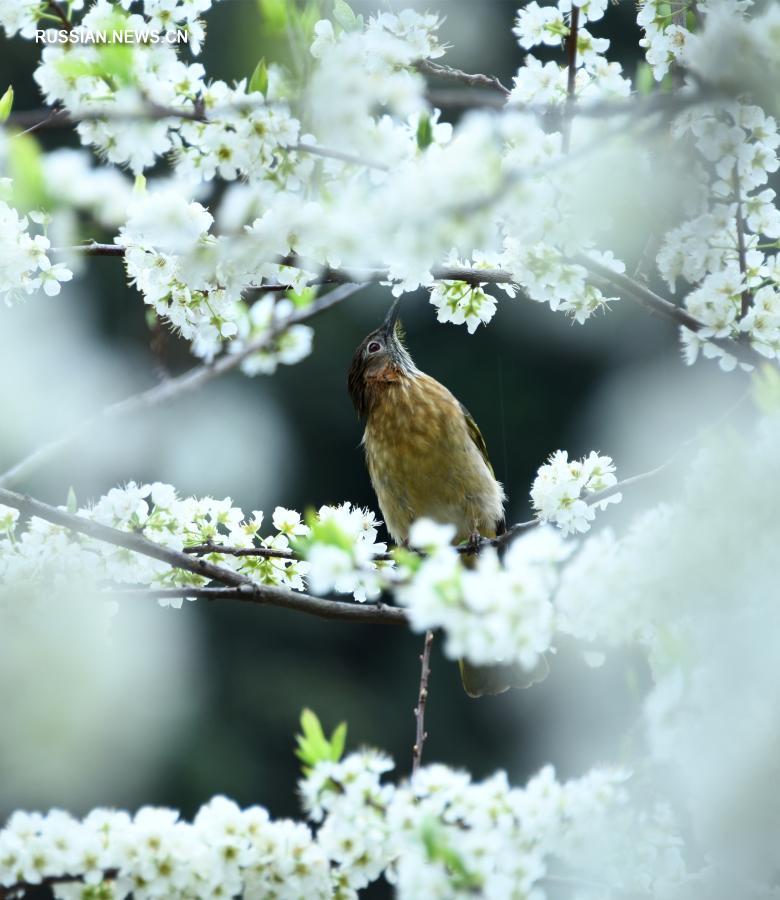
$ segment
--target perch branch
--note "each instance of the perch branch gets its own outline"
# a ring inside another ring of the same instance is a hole
[[[360,604],[349,601],[333,601],[271,585],[259,585],[247,576],[197,557],[162,546],[137,533],[123,531],[93,521],[21,494],[0,488],[0,503],[18,509],[24,516],[35,516],[67,529],[166,563],[172,567],[185,570],[220,583],[226,587],[213,587],[185,586],[173,588],[155,587],[110,591],[106,594],[112,598],[144,596],[163,598],[196,597],[207,599],[230,599],[291,609],[324,618],[386,624],[407,624],[408,620],[404,610],[382,604]]]
[[[332,600],[271,585],[245,585],[238,587],[192,587],[160,588],[150,587],[123,589],[107,591],[105,595],[112,599],[128,599],[147,598],[166,599],[191,598],[213,601],[218,600],[232,600],[293,610],[329,620],[346,621],[362,624],[408,625],[408,618],[405,610],[387,604]]]

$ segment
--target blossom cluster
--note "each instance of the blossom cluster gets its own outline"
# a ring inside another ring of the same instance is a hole
[[[502,771],[481,782],[443,765],[427,766],[399,785],[382,780],[394,763],[382,753],[364,749],[340,761],[319,761],[299,785],[307,822],[272,818],[261,805],[242,809],[227,797],[215,796],[187,823],[172,809],[145,807],[133,814],[99,807],[80,820],[59,809],[46,814],[14,812],[0,833],[0,882],[1,886],[52,884],[55,897],[70,900],[104,897],[168,898],[242,897],[298,900],[302,897],[348,900],[383,875],[395,885],[399,900],[427,897],[498,899],[539,892],[551,861],[574,868],[583,880],[607,863],[618,887],[625,890],[653,882],[657,874],[648,865],[675,827],[667,813],[664,829],[645,827],[628,807],[627,773],[619,769],[595,769],[579,779],[559,783],[551,766],[543,769],[522,788],[512,787]],[[632,853],[607,852],[593,841],[593,823],[618,815],[634,843]],[[675,874],[682,874],[678,859]]]
[[[681,278],[694,287],[685,295],[685,306],[705,327],[695,333],[683,328],[681,335],[687,362],[692,363],[701,351],[705,357],[717,358],[722,369],[733,369],[737,358],[708,341],[708,337],[746,339],[759,354],[776,359],[780,350],[780,311],[777,254],[765,252],[780,238],[780,214],[775,204],[775,192],[765,184],[780,165],[777,151],[780,141],[775,119],[753,104],[707,105],[682,114],[674,125],[677,138],[690,140],[697,156],[696,175],[701,187],[697,213],[667,233],[657,256],[658,269],[673,290]]]
[[[496,310],[496,300],[485,292],[482,285],[475,285],[462,281],[440,281],[431,290],[430,303],[438,309],[437,316],[438,322],[450,322],[454,324],[466,324],[468,332],[472,335],[480,324],[490,322]]]
[[[402,580],[396,593],[399,602],[408,608],[411,627],[419,632],[442,627],[445,635],[445,654],[454,659],[465,658],[475,665],[496,663],[517,664],[529,672],[540,663],[540,658],[551,646],[555,629],[555,612],[551,601],[557,580],[557,564],[567,556],[568,549],[553,530],[542,527],[512,542],[502,561],[492,547],[483,548],[476,560],[463,565],[463,557],[451,544],[455,531],[453,526],[443,526],[422,518],[411,527],[409,545],[423,552],[423,559],[403,557],[397,574]]]
[[[224,252],[226,241],[209,233],[214,219],[202,204],[184,199],[174,185],[134,195],[129,204],[128,215],[116,241],[125,249],[124,257],[127,274],[156,313],[192,344],[194,355],[207,359],[213,358],[226,341],[231,353],[241,353],[250,345],[257,345],[258,351],[243,362],[242,368],[247,374],[272,373],[278,363],[295,364],[311,352],[313,331],[307,326],[299,324],[286,329],[284,324],[292,312],[291,301],[284,299],[278,302],[272,293],[251,305],[243,299],[244,291],[261,282],[263,274],[279,272],[283,267],[273,264],[259,268],[233,254],[228,261]]]
[[[600,455],[594,451],[582,459],[569,461],[567,451],[557,451],[550,456],[548,463],[539,468],[531,490],[531,497],[534,510],[541,521],[553,523],[559,527],[564,535],[587,532],[595,516],[595,508],[603,509],[610,503],[619,502],[621,495],[614,493],[600,500],[593,495],[613,487],[617,484],[614,465],[610,457]]]
[[[369,577],[375,565],[373,557],[387,548],[376,541],[376,523],[369,511],[353,508],[347,503],[337,507],[323,506],[313,518],[311,528],[302,522],[300,513],[277,506],[272,517],[273,533],[262,538],[263,512],[256,510],[247,514],[229,499],[181,498],[169,483],[139,484],[131,482],[124,487],[112,489],[94,504],[72,511],[88,520],[140,535],[167,549],[180,551],[188,547],[199,547],[203,559],[247,576],[257,583],[304,590],[306,576],[321,585],[331,575],[332,562],[322,560],[314,551],[312,564],[301,559],[291,549],[294,542],[310,534],[341,533],[360,558],[360,569],[345,574],[338,586],[365,599],[364,579]],[[115,545],[72,533],[35,516],[20,530],[17,516],[4,506],[0,510],[0,578],[5,582],[51,579],[54,584],[66,582],[75,572],[96,582],[165,586],[193,586],[205,584],[207,579],[191,572],[170,567],[166,562]],[[258,554],[236,555],[222,551],[221,547],[237,550],[259,549]],[[161,598],[160,604],[181,607],[182,598]]]
[[[241,294],[271,281],[299,289],[329,265],[348,270],[384,269],[395,294],[428,286],[440,320],[466,324],[470,331],[492,318],[496,302],[479,285],[435,284],[431,271],[449,259],[491,260],[491,266],[503,266],[530,297],[583,321],[608,303],[601,290],[587,280],[585,269],[566,260],[574,251],[594,252],[599,230],[592,215],[585,216],[577,240],[571,238],[575,177],[553,178],[552,167],[562,159],[562,135],[522,108],[562,101],[566,95],[566,67],[527,56],[504,111],[471,111],[453,128],[430,106],[417,62],[442,56],[438,16],[406,10],[363,19],[340,2],[332,20],[318,21],[313,31],[311,73],[294,105],[292,81],[280,66],[268,67],[265,78],[231,85],[208,79],[202,65],[181,60],[178,48],[165,43],[127,45],[114,55],[93,44],[47,45],[35,76],[49,103],[63,106],[77,118],[80,139],[110,161],[139,173],[167,156],[173,176],[171,189],[151,190],[129,202],[118,240],[125,247],[127,274],[158,314],[191,341],[194,352],[206,359],[253,327]],[[97,0],[74,26],[75,30],[174,28],[183,22],[191,33],[190,49],[198,51],[200,16],[210,3],[144,4],[140,13]],[[630,86],[617,65],[604,59],[608,41],[591,37],[583,26],[578,37],[577,98],[626,96]],[[306,352],[308,331],[287,336],[287,357],[296,361]],[[222,199],[209,210],[208,195],[215,177],[229,183]],[[604,4],[594,1],[581,7],[582,22],[600,19]],[[593,129],[578,124],[572,137],[575,145],[592,137]],[[554,10],[555,21],[563,22],[571,7],[563,0]],[[527,45],[536,31],[527,22],[518,32]],[[545,179],[519,177],[538,168],[550,172]],[[139,234],[139,219],[160,227]],[[522,15],[542,15],[535,3]],[[562,90],[548,94],[552,81]]]
[[[9,305],[14,299],[32,293],[41,287],[48,296],[56,296],[60,291],[61,283],[72,279],[72,273],[64,263],[52,263],[49,257],[50,241],[44,234],[31,235],[28,230],[29,221],[27,216],[21,216],[4,201],[0,199],[0,233],[2,237],[0,244],[0,299]],[[31,213],[29,218],[38,223],[45,224],[46,218],[37,213]]]
[[[686,26],[688,7],[687,0],[682,0],[674,4],[676,15],[672,14],[672,4],[658,0],[640,0],[636,23],[645,31],[639,45],[645,49],[647,62],[651,68],[655,79],[660,82],[668,73],[672,65],[681,61],[690,32]]]

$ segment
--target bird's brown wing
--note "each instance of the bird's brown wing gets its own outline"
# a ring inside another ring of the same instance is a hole
[[[469,434],[491,473],[495,478],[495,473],[489,458],[487,446],[485,441],[474,419],[463,404],[459,403],[462,412],[464,416]],[[503,517],[495,523],[496,536],[504,533],[506,529],[506,523]]]

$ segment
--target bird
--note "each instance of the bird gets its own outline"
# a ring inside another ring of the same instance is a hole
[[[416,519],[425,518],[456,527],[453,544],[468,542],[476,548],[480,538],[493,538],[505,532],[505,493],[492,468],[484,438],[471,414],[442,383],[418,369],[405,346],[398,299],[393,303],[382,325],[367,335],[354,352],[347,378],[348,391],[359,418],[365,422],[363,443],[368,471],[387,530],[397,545],[406,545],[411,527]],[[474,666],[462,659],[459,664],[463,687],[470,697],[499,694],[513,687],[527,687],[547,676],[547,662],[543,659],[531,673],[515,665]],[[464,564],[474,565],[474,553],[465,555]]]

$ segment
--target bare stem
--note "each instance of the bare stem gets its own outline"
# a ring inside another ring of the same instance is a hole
[[[72,30],[72,24],[69,19],[66,11],[58,0],[49,0],[48,7],[60,21],[65,29],[69,32]]]
[[[747,270],[742,197],[741,192],[741,186],[737,166],[734,167],[734,181],[737,204],[736,209],[736,226],[739,267],[742,278],[745,282],[745,286],[741,296],[741,317],[746,316],[752,304],[753,298],[747,284]]]
[[[497,91],[507,97],[511,92],[497,77],[480,74],[471,74],[455,68],[437,63],[427,59],[416,62],[416,67],[419,72],[427,75],[461,83],[470,88],[480,87]]]
[[[562,148],[564,153],[568,152],[570,144],[571,125],[576,99],[575,95],[579,13],[579,7],[572,3],[569,32],[566,42],[567,61],[568,65],[567,80],[567,94],[565,115],[562,133]]]
[[[629,299],[653,313],[661,316],[693,332],[699,332],[705,325],[683,309],[656,294],[643,284],[622,273],[617,272],[585,255],[578,255],[575,261],[622,292]],[[709,337],[708,341],[724,350],[742,362],[754,365],[767,360],[751,348],[748,343],[736,339]]]
[[[434,639],[434,632],[429,630],[425,634],[422,652],[420,656],[421,668],[417,707],[415,707],[414,714],[416,723],[415,742],[413,747],[412,774],[417,772],[421,764],[424,743],[427,737],[425,729],[425,712],[429,689],[431,647]]]

